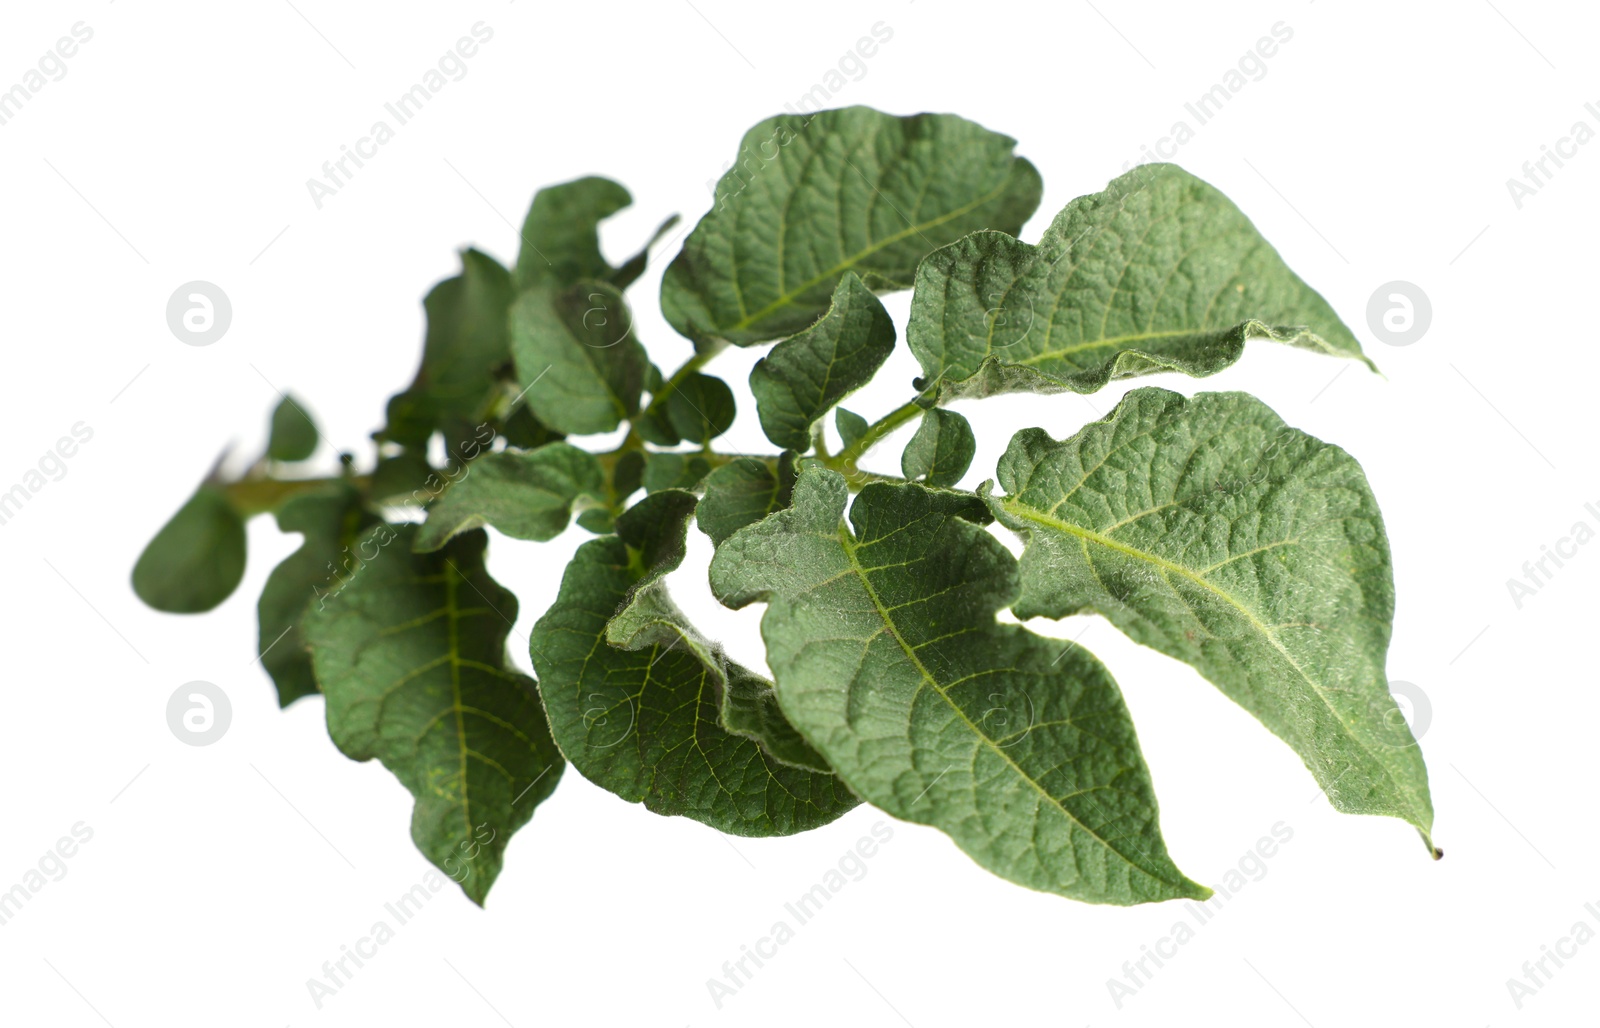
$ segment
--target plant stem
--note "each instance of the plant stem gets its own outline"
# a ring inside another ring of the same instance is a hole
[[[924,409],[914,399],[870,425],[860,438],[827,461],[828,466],[844,474],[849,478],[869,473],[861,472],[857,467],[858,460],[881,440],[903,424],[922,413]]]
[[[697,373],[713,359],[720,349],[703,352],[697,352],[672,373],[664,383],[660,391],[652,395],[649,404],[629,420],[630,425],[635,425],[656,410],[676,388],[692,375]],[[631,432],[629,439],[634,438]]]

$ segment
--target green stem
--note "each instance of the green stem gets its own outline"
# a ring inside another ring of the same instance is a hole
[[[275,511],[290,499],[303,494],[317,492],[342,483],[364,490],[370,485],[369,476],[350,476],[284,480],[267,477],[249,478],[220,485],[221,492],[243,518]]]
[[[849,478],[870,473],[861,472],[857,467],[858,460],[884,438],[905,423],[921,414],[924,409],[914,399],[870,425],[860,438],[827,461],[828,466],[844,474]]]
[[[704,352],[697,352],[676,370],[671,375],[663,384],[661,390],[652,395],[649,404],[628,421],[632,427],[658,409],[677,387],[692,375],[697,373],[711,361],[721,348]],[[630,432],[629,438],[633,439],[634,433]]]

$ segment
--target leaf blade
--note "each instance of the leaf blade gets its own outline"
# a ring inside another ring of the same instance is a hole
[[[1384,668],[1393,610],[1393,585],[1383,521],[1358,463],[1345,452],[1286,426],[1266,405],[1243,393],[1198,394],[1192,401],[1163,389],[1131,391],[1112,414],[1059,444],[1037,429],[1018,433],[1000,464],[1000,478],[1008,496],[989,501],[997,516],[1025,536],[1018,617],[1059,617],[1087,609],[1101,613],[1137,641],[1190,664],[1296,750],[1338,810],[1401,817],[1430,838],[1433,815],[1425,765],[1388,692]]]
[[[827,312],[809,328],[777,344],[751,370],[749,381],[764,434],[778,447],[800,453],[810,448],[812,425],[844,398],[868,382],[893,352],[897,334],[892,320],[875,295],[854,272],[846,272],[833,292]]]
[[[1035,247],[998,232],[980,232],[941,249],[920,265],[907,338],[925,373],[918,387],[935,388],[942,399],[1017,391],[1093,393],[1114,378],[1171,370],[1202,378],[1236,362],[1249,340],[1264,339],[1372,363],[1328,303],[1294,274],[1238,208],[1215,188],[1172,164],[1138,167],[1110,183],[1105,191],[1076,199],[1061,211]]]
[[[771,756],[755,739],[725,730],[719,718],[721,702],[729,677],[754,677],[751,672],[725,661],[688,623],[670,600],[661,581],[683,558],[687,522],[696,498],[680,490],[654,493],[618,520],[619,535],[594,539],[580,547],[564,575],[558,598],[531,634],[531,654],[544,684],[553,734],[580,774],[606,789],[657,814],[687,816],[728,833],[747,836],[785,835],[826,824],[859,802],[833,774],[790,765]]]
[[[993,620],[1017,589],[1015,559],[976,523],[988,517],[972,498],[906,486],[867,485],[850,511],[848,528],[841,520],[849,492],[841,475],[815,467],[801,471],[792,506],[742,530],[719,547],[711,565],[712,590],[730,607],[765,600],[762,630],[782,712],[860,796],[900,818],[939,827],[978,862],[1000,876],[1032,888],[1090,901],[1126,904],[1209,893],[1173,867],[1156,824],[1156,804],[1130,719],[1109,673],[1087,652]],[[1021,714],[1025,698],[1030,716],[1022,733],[992,713],[1011,705]],[[1093,733],[1074,723],[1093,719]]]
[[[490,578],[483,564],[486,536],[481,530],[456,538],[440,551],[421,555],[411,550],[415,527],[379,525],[361,539],[357,549],[364,561],[340,591],[308,616],[306,627],[316,675],[326,697],[329,733],[343,753],[355,760],[379,759],[415,797],[411,834],[418,848],[480,906],[499,872],[508,838],[531,818],[535,807],[553,791],[565,764],[550,735],[535,681],[505,666],[505,640],[517,611],[516,598]]]
[[[824,312],[838,278],[853,269],[873,288],[907,287],[923,254],[976,228],[995,227],[1016,232],[1037,207],[1041,185],[1033,165],[1011,153],[1016,141],[953,115],[923,114],[900,118],[861,106],[798,115],[780,115],[757,124],[745,135],[736,164],[718,183],[715,208],[698,224],[663,277],[661,303],[666,319],[701,350],[726,342],[748,345],[789,335],[806,327]]]

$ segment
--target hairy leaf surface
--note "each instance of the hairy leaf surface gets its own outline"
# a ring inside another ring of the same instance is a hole
[[[749,381],[764,434],[778,447],[803,453],[810,447],[812,425],[844,397],[869,382],[894,349],[897,330],[883,305],[854,272],[846,272],[835,289],[827,313],[811,327],[779,343],[752,368]]]
[[[852,269],[875,290],[910,287],[918,261],[929,252],[976,229],[988,227],[1016,233],[1038,205],[1042,184],[1032,164],[1013,155],[1015,140],[953,115],[931,114],[897,117],[862,106],[803,115],[780,115],[757,124],[745,135],[735,163],[717,183],[715,207],[699,222],[662,278],[661,306],[670,324],[704,351],[728,342],[749,345],[795,334],[824,314],[839,278]]]
[[[417,847],[480,905],[500,870],[505,844],[556,786],[564,763],[550,736],[535,681],[507,666],[504,642],[517,614],[517,599],[489,576],[483,564],[487,538],[481,530],[461,535],[434,553],[413,553],[414,526],[378,526],[360,539],[356,549],[363,562],[338,593],[308,614],[306,625],[316,675],[326,697],[329,732],[343,753],[355,760],[379,759],[416,797],[411,830]]]
[[[1000,463],[998,477],[1008,496],[990,499],[995,515],[1026,538],[1017,616],[1058,618],[1090,609],[1102,614],[1137,641],[1190,664],[1295,749],[1338,810],[1403,817],[1429,838],[1433,817],[1425,766],[1388,690],[1385,668],[1394,601],[1389,549],[1382,519],[1359,464],[1344,451],[1289,427],[1263,403],[1243,393],[1200,394],[1191,401],[1167,390],[1145,388],[1129,393],[1111,415],[1059,443],[1037,428],[1017,433]]]
[[[924,412],[917,430],[903,452],[901,461],[902,473],[907,479],[926,481],[930,486],[953,487],[966,473],[976,452],[976,440],[970,425],[965,417],[956,412],[934,407]]]
[[[760,520],[768,514],[787,505],[795,474],[792,453],[786,452],[777,462],[777,466],[753,457],[738,458],[714,470],[705,480],[704,495],[696,510],[697,525],[718,545],[740,528]]]
[[[427,520],[418,533],[414,544],[420,553],[438,549],[457,534],[486,525],[514,538],[546,542],[567,529],[574,505],[584,500],[597,505],[607,502],[603,469],[594,455],[562,441],[530,451],[507,451],[485,454],[468,465],[463,476],[454,482],[429,509]]]
[[[754,674],[727,661],[689,625],[667,595],[661,579],[681,562],[694,495],[673,489],[651,495],[617,521],[619,535],[593,540],[581,546],[565,573],[556,603],[536,624],[531,639],[532,660],[541,676],[555,739],[581,774],[621,797],[662,815],[684,815],[731,834],[750,836],[784,835],[816,827],[836,818],[859,802],[833,774],[793,766],[773,757],[755,739],[725,730],[719,716],[729,678],[748,679]]]
[[[918,384],[945,399],[1017,391],[1089,393],[1113,379],[1168,370],[1210,376],[1237,360],[1250,339],[1264,339],[1364,361],[1360,345],[1325,300],[1295,275],[1239,209],[1212,186],[1171,164],[1138,167],[1113,181],[1105,191],[1072,200],[1033,247],[1003,232],[978,232],[933,253],[919,268],[906,339],[925,372]]]
[[[631,312],[617,287],[597,280],[584,280],[564,289],[532,288],[519,295],[511,309],[511,345],[527,405],[539,421],[567,435],[606,433],[637,412],[649,361],[642,346],[633,334]]]
[[[976,498],[911,486],[867,485],[842,523],[848,492],[843,477],[814,466],[801,471],[790,507],[740,531],[718,547],[710,569],[713,591],[730,607],[766,600],[762,630],[782,712],[858,795],[900,818],[939,827],[980,864],[1002,877],[1036,889],[1094,902],[1125,904],[1210,894],[1173,866],[1159,832],[1155,797],[1126,707],[1109,672],[1084,650],[994,619],[1019,590],[1016,560],[976,522],[989,520]]]

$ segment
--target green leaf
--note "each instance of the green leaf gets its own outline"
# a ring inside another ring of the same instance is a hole
[[[669,323],[704,352],[726,342],[749,345],[795,334],[824,314],[839,278],[853,269],[873,290],[907,288],[919,262],[928,252],[985,226],[1016,233],[1038,205],[1042,184],[1032,164],[1013,155],[1015,140],[953,115],[925,113],[901,118],[860,106],[767,119],[747,132],[734,165],[717,184],[715,208],[699,222],[662,278],[661,307]]]
[[[835,422],[843,447],[847,449],[855,444],[869,429],[869,422],[863,417],[841,407],[835,409]]]
[[[1107,418],[1058,443],[1037,428],[1017,433],[998,468],[1007,496],[990,501],[997,516],[1025,537],[1018,617],[1061,617],[1087,610],[1101,613],[1136,641],[1190,664],[1295,749],[1338,810],[1403,817],[1429,837],[1432,809],[1424,763],[1389,694],[1385,672],[1394,597],[1388,544],[1381,516],[1359,464],[1344,451],[1289,427],[1261,402],[1243,393],[1200,394],[1191,401],[1163,389],[1132,390]]]
[[[788,505],[795,476],[793,453],[787,451],[774,465],[753,457],[740,457],[712,471],[705,481],[705,491],[696,511],[697,524],[717,546],[739,529],[760,520],[768,514]]]
[[[540,421],[525,404],[521,404],[506,415],[501,425],[501,432],[510,446],[528,450],[535,449],[548,443],[562,440],[564,436]]]
[[[376,526],[355,547],[362,562],[340,591],[308,614],[305,625],[316,675],[326,697],[329,732],[342,752],[356,760],[379,759],[416,798],[411,836],[424,855],[459,883],[470,899],[481,905],[500,870],[505,844],[557,785],[564,763],[551,738],[535,681],[507,667],[504,641],[517,615],[517,599],[489,576],[483,564],[487,538],[481,530],[458,537],[438,552],[413,553],[416,526]]]
[[[197,613],[211,610],[228,598],[242,580],[246,563],[246,537],[244,521],[220,490],[208,484],[202,485],[148,543],[132,571],[132,587],[140,599],[150,607],[167,613]]]
[[[428,480],[436,474],[422,453],[407,449],[389,457],[381,458],[374,469],[369,486],[370,495],[375,503],[399,501],[420,505],[429,491]]]
[[[701,454],[692,454],[647,452],[644,457],[643,486],[649,494],[671,489],[694,490],[711,471],[710,462]]]
[[[731,427],[736,415],[735,401],[731,388],[721,378],[697,373],[688,376],[676,386],[666,399],[666,412],[674,433],[684,441],[703,444],[724,433]]]
[[[637,412],[649,359],[633,334],[631,312],[617,288],[601,281],[582,281],[559,292],[544,288],[529,289],[517,298],[511,309],[511,346],[528,407],[541,422],[564,434],[580,435],[609,432]]]
[[[642,487],[645,464],[645,453],[639,450],[629,450],[620,455],[613,466],[612,475],[612,496],[614,506],[621,507],[637,491]]]
[[[386,426],[379,437],[419,448],[425,445],[435,429],[448,420],[460,420],[475,424],[482,420],[497,386],[498,375],[507,367],[510,357],[506,314],[512,298],[511,274],[491,257],[472,248],[462,252],[463,273],[437,284],[424,300],[427,325],[422,361],[412,385],[389,401]]]
[[[521,230],[522,243],[515,269],[515,286],[518,293],[537,287],[563,288],[584,279],[608,279],[616,272],[599,251],[598,224],[633,203],[628,189],[604,177],[591,176],[540,189],[535,195]]]
[[[315,451],[318,441],[318,432],[309,415],[291,396],[285,394],[272,414],[267,455],[272,460],[290,462],[306,460]]]
[[[279,530],[304,534],[300,547],[282,561],[269,573],[258,603],[258,648],[261,664],[274,680],[281,708],[318,690],[302,624],[308,608],[319,605],[325,595],[335,592],[354,565],[347,551],[359,534],[378,521],[364,510],[359,491],[341,482],[324,492],[304,494],[290,499],[275,513]]]
[[[1058,215],[1035,248],[1001,232],[979,232],[935,252],[919,268],[906,340],[925,372],[917,388],[935,389],[942,399],[1017,391],[1090,393],[1116,378],[1173,370],[1194,376],[1212,375],[1238,360],[1248,339],[1263,339],[1365,361],[1359,343],[1324,299],[1296,276],[1238,208],[1215,188],[1174,165],[1156,164],[1139,167],[1113,181],[1104,192],[1075,199]]]
[[[932,486],[951,487],[956,485],[969,468],[976,450],[975,437],[967,419],[958,413],[935,407],[924,412],[917,430],[903,452],[901,460],[902,473],[908,479],[925,481]]]
[[[719,716],[720,722],[728,731],[757,740],[767,754],[786,764],[828,774],[832,774],[832,768],[783,716],[775,691],[771,683],[736,664],[730,664]]]
[[[858,802],[834,775],[792,766],[770,756],[756,740],[724,730],[719,720],[720,701],[729,677],[751,677],[751,672],[728,663],[690,627],[665,592],[661,579],[681,562],[693,495],[679,491],[654,493],[618,520],[619,535],[593,540],[581,546],[565,573],[557,601],[535,626],[531,638],[532,659],[541,677],[554,735],[578,771],[597,784],[658,814],[687,816],[730,834],[749,836],[785,835],[831,822]],[[616,629],[608,642],[608,622]]]
[[[603,469],[594,455],[562,441],[530,451],[509,450],[485,454],[467,465],[463,473],[429,509],[426,522],[418,532],[415,544],[419,552],[437,550],[460,533],[488,525],[513,538],[540,541],[552,539],[567,528],[574,505],[584,498],[597,505],[606,503]]]
[[[1210,895],[1173,866],[1159,832],[1155,797],[1127,710],[1110,673],[1081,647],[1037,636],[1018,625],[997,623],[994,614],[1017,596],[1017,561],[978,522],[989,518],[975,498],[908,485],[868,484],[851,507],[849,528],[841,520],[849,494],[843,476],[816,466],[801,470],[791,506],[737,533],[717,548],[710,572],[714,593],[732,608],[765,600],[762,630],[782,712],[857,794],[899,818],[939,827],[980,864],[1006,879],[1043,891],[1095,902],[1124,904]]]
[[[867,384],[895,348],[896,328],[879,300],[854,272],[847,272],[839,281],[826,314],[808,329],[777,344],[753,367],[749,379],[764,433],[778,447],[804,453],[811,445],[811,425],[848,394]]]

